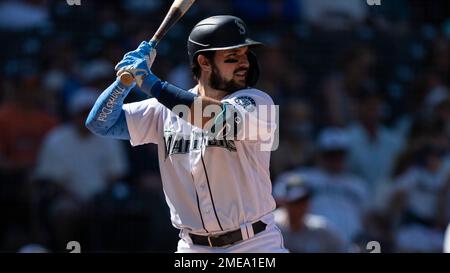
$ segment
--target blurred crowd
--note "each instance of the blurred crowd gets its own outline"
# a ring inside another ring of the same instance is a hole
[[[271,172],[277,204],[276,219],[285,237],[285,244],[293,252],[367,252],[367,242],[378,241],[382,252],[443,252],[444,232],[450,220],[450,9],[448,1],[405,0],[382,1],[380,6],[371,6],[364,0],[249,0],[212,1],[199,0],[158,45],[154,71],[160,78],[187,89],[194,85],[188,62],[186,43],[191,28],[201,19],[217,14],[231,14],[241,17],[249,26],[252,37],[265,43],[265,47],[256,51],[262,72],[257,87],[271,95],[280,110],[279,148],[272,153]],[[83,251],[127,251],[174,252],[178,238],[177,230],[171,225],[161,186],[156,150],[152,145],[132,148],[128,142],[103,139],[93,135],[85,128],[84,121],[96,98],[115,78],[114,66],[126,52],[132,50],[143,40],[148,40],[162,20],[172,1],[154,0],[81,1],[81,6],[71,6],[62,0],[6,0],[0,2],[0,69],[0,251],[27,252],[65,252],[68,241],[79,241]],[[148,98],[137,89],[131,92],[126,103]]]

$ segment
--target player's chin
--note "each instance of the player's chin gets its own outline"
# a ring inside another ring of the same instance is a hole
[[[234,79],[234,83],[238,86],[239,86],[243,88],[246,86],[246,75],[242,76],[235,75]]]

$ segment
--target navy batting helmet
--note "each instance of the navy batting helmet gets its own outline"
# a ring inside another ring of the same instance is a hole
[[[253,40],[248,37],[248,30],[246,24],[238,17],[227,15],[221,15],[217,16],[213,16],[205,19],[196,24],[192,30],[189,36],[187,45],[189,58],[192,66],[196,62],[196,58],[200,52],[233,49],[246,46],[250,47],[255,46],[262,45],[262,43]],[[252,86],[256,84],[259,76],[259,69],[257,60],[255,54],[249,50],[248,59],[250,66],[247,78],[247,85]]]

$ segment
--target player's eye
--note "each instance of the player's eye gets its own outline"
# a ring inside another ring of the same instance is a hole
[[[236,63],[239,61],[237,59],[229,58],[227,60],[226,58],[224,62],[227,63]]]

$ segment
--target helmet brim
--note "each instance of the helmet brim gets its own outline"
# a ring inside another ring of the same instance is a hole
[[[252,48],[264,46],[264,44],[260,42],[247,38],[245,42],[240,44],[224,47],[218,47],[203,49],[199,50],[194,54],[196,55],[199,53],[209,51],[228,50],[232,49],[236,49],[238,48],[247,46]]]

